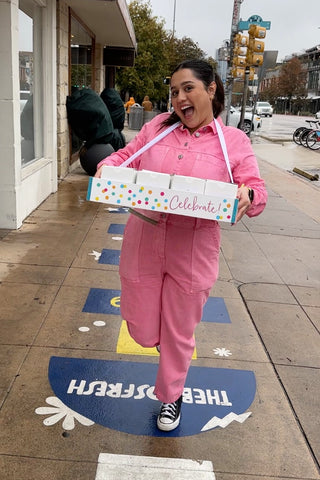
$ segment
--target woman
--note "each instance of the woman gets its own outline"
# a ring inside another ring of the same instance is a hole
[[[202,311],[210,290],[218,276],[220,237],[220,227],[217,221],[163,213],[139,210],[140,216],[130,215],[125,230],[119,270],[121,281],[121,314],[127,322],[129,332],[135,341],[145,347],[162,346],[154,393],[162,403],[157,421],[158,428],[168,432],[179,425],[183,390],[195,345],[194,332],[202,317]],[[171,95],[174,112],[161,114],[145,125],[137,136],[123,149],[113,154],[98,164],[96,176],[100,178],[102,165],[119,165],[168,126],[180,119],[181,125],[147,151],[134,160],[130,166],[137,169],[143,169],[172,174],[184,175],[229,182],[229,176],[213,118],[218,118],[226,141],[234,182],[239,185],[238,194],[239,201],[236,221],[240,220],[245,213],[250,216],[258,215],[265,207],[267,195],[249,139],[243,132],[232,127],[225,127],[218,117],[224,107],[224,93],[221,81],[208,63],[200,60],[190,60],[182,63],[176,68],[171,77]]]

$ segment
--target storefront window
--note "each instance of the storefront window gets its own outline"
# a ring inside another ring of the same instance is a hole
[[[21,137],[21,157],[22,167],[37,159],[42,157],[43,153],[42,130],[42,91],[40,79],[41,51],[41,9],[29,1],[21,1],[19,7],[19,71],[20,93],[20,115]]]
[[[87,88],[94,88],[94,57],[95,39],[94,35],[76,15],[71,10],[70,19],[70,76],[71,94],[76,90]],[[75,134],[71,131],[71,148],[72,154],[78,152],[82,144],[81,140],[77,138]],[[71,162],[73,161],[73,157],[71,157]]]

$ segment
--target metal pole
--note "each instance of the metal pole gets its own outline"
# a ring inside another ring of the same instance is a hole
[[[229,123],[230,113],[230,109],[232,98],[233,82],[233,78],[231,75],[231,69],[233,57],[234,41],[234,37],[238,30],[238,25],[240,18],[240,6],[244,0],[234,0],[233,13],[231,29],[230,40],[230,47],[229,70],[229,78],[226,99],[227,97],[227,106],[226,125],[230,124]]]
[[[173,21],[173,31],[172,29],[173,33],[172,35],[174,38],[175,34],[175,28],[176,12],[176,0],[174,0],[174,6]]]
[[[244,120],[245,114],[245,110],[247,98],[247,94],[249,83],[250,67],[246,67],[245,72],[244,89],[242,101],[242,106],[240,119],[239,124],[240,124],[238,128],[243,129]]]

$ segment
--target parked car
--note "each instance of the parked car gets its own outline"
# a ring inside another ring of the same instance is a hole
[[[262,125],[262,120],[259,116],[255,114],[253,118],[253,124],[252,121],[252,113],[250,112],[245,111],[243,130],[246,134],[250,133],[252,131],[257,131]],[[240,126],[241,111],[237,110],[235,107],[231,106],[230,107],[229,125],[234,127],[239,128]]]
[[[272,117],[273,113],[273,108],[270,104],[269,102],[259,101],[256,104],[256,114],[262,116],[266,116]]]

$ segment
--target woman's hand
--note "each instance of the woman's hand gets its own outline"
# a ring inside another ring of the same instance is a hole
[[[102,166],[98,168],[94,176],[96,178],[101,178],[102,168],[104,166]]]
[[[237,223],[243,216],[250,207],[251,206],[251,202],[249,198],[249,189],[245,185],[241,185],[238,189],[237,193],[237,197],[239,201],[238,204],[236,219],[235,223]]]

